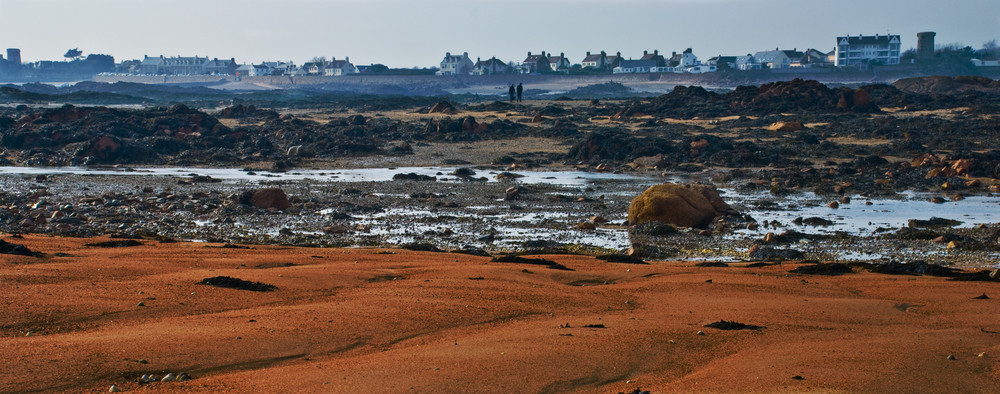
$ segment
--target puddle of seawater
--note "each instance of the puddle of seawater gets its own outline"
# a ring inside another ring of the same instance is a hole
[[[737,200],[752,208],[753,202],[765,200],[778,203],[774,209],[749,208],[743,211],[759,222],[768,221],[776,221],[786,228],[793,229],[807,233],[828,234],[836,232],[844,232],[855,235],[871,235],[877,228],[896,229],[907,226],[910,219],[918,219],[925,220],[934,217],[957,220],[963,223],[957,227],[972,227],[979,224],[1000,223],[1000,197],[992,196],[971,196],[959,201],[954,201],[938,204],[928,201],[934,194],[906,192],[901,199],[875,199],[856,197],[848,204],[840,204],[839,208],[830,208],[825,205],[827,200],[819,198],[811,193],[786,197],[771,197],[759,194],[751,196],[739,196],[729,190],[723,197],[729,201]],[[803,218],[818,217],[835,222],[827,226],[794,225],[793,221],[799,217]],[[738,232],[751,234],[764,233],[772,230],[761,228],[756,231],[742,230]]]
[[[246,181],[255,182],[278,181],[298,181],[309,180],[319,182],[385,182],[392,181],[394,175],[411,173],[435,177],[441,182],[466,182],[450,174],[460,167],[424,167],[368,168],[332,170],[296,170],[288,172],[274,173],[265,171],[249,172],[242,169],[228,168],[158,167],[138,168],[33,167],[0,166],[0,174],[17,175],[56,175],[61,174],[96,175],[151,176],[187,177],[195,174],[210,177],[224,181]],[[516,179],[516,183],[529,184],[549,184],[559,186],[585,186],[592,183],[606,181],[631,181],[652,184],[664,182],[668,180],[645,176],[628,174],[600,173],[580,171],[516,171],[521,177]],[[488,182],[500,182],[494,178],[500,171],[478,171],[474,178],[486,177]]]

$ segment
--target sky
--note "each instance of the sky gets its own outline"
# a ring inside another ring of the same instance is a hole
[[[154,56],[206,56],[216,58],[235,58],[238,63],[284,60],[300,64],[318,56],[341,59],[348,56],[353,64],[381,63],[391,67],[437,67],[446,52],[468,54],[473,60],[495,56],[504,61],[521,61],[531,52],[565,53],[573,63],[579,63],[587,52],[621,53],[626,58],[641,58],[643,50],[678,53],[689,47],[703,60],[716,55],[742,55],[764,50],[816,48],[826,52],[833,49],[837,35],[901,34],[903,49],[916,47],[916,32],[935,31],[937,44],[961,43],[978,49],[987,41],[1000,38],[1000,0],[493,0],[241,0],[0,0],[0,48],[20,48],[23,61],[60,60],[67,49],[78,48],[86,54],[99,53],[113,55],[117,61]]]

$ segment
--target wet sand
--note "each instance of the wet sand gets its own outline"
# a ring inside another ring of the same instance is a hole
[[[28,235],[3,239],[46,254],[42,257],[0,255],[0,351],[0,392],[53,391],[106,391],[113,383],[123,390],[319,392],[626,392],[639,388],[656,392],[777,392],[987,392],[1000,385],[1000,320],[995,319],[1000,283],[957,282],[935,277],[893,276],[863,272],[833,277],[788,273],[797,263],[760,267],[698,267],[691,263],[652,262],[648,265],[613,264],[583,256],[542,256],[574,269],[568,272],[535,265],[490,262],[488,257],[381,249],[352,249],[252,246],[248,249],[222,248],[220,244],[142,242],[141,247],[93,248],[83,244],[104,240]],[[197,284],[204,278],[226,276],[275,285],[275,292],[255,292]],[[192,381],[138,384],[140,375],[188,372]],[[704,326],[722,320],[765,326],[758,330],[724,331]]]

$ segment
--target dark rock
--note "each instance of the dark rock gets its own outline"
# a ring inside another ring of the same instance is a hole
[[[629,231],[633,233],[652,236],[668,236],[677,233],[677,229],[672,225],[653,222],[647,222],[632,227]]]
[[[835,224],[833,221],[817,217],[810,217],[804,219],[800,217],[793,220],[793,223],[797,225],[822,226],[829,226]]]
[[[458,168],[452,172],[452,175],[459,177],[468,177],[475,176],[476,174],[477,173],[473,170],[469,168],[465,167],[460,167],[462,168]]]
[[[245,192],[239,197],[240,203],[263,209],[275,209],[280,211],[284,211],[292,205],[283,190],[279,188],[266,188],[264,189],[254,190]]]
[[[722,262],[709,262],[705,261],[707,262],[700,262],[696,264],[695,265],[695,266],[700,267],[727,267],[730,265],[729,264]]]
[[[804,254],[800,251],[792,249],[781,249],[765,246],[763,247],[759,247],[749,253],[749,258],[753,260],[764,261],[778,261],[799,259],[803,257]]]
[[[908,220],[908,227],[913,228],[929,228],[948,227],[952,227],[957,226],[963,223],[963,222],[956,220],[942,218],[936,217],[932,217],[928,220],[912,219]]]
[[[396,181],[435,181],[438,179],[435,177],[426,175],[422,175],[414,173],[400,173],[394,175],[392,179]]]

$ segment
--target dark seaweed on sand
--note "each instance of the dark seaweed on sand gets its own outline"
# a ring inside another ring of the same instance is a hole
[[[22,245],[7,242],[3,240],[0,240],[0,254],[6,254],[39,257],[43,254],[42,253],[33,251],[26,247]]]
[[[84,245],[86,246],[108,248],[129,247],[140,246],[144,243],[131,239],[126,240],[116,240],[100,242],[92,243],[88,243]]]
[[[538,258],[526,258],[518,256],[509,255],[509,256],[494,257],[490,262],[514,263],[523,264],[528,264],[545,266],[551,269],[574,271],[570,268],[551,260]]]
[[[761,330],[767,327],[741,323],[733,321],[720,320],[720,321],[712,323],[705,325],[705,327],[718,329],[723,330]]]
[[[259,282],[252,282],[226,276],[218,276],[216,277],[206,278],[201,281],[200,284],[218,287],[261,292],[267,292],[277,290],[276,286]]]

